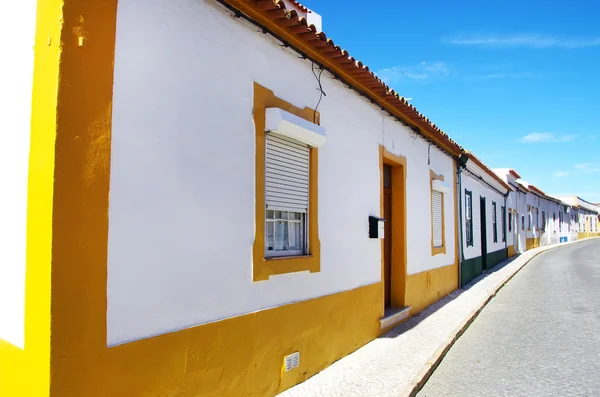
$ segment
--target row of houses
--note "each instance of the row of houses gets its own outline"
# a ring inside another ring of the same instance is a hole
[[[469,161],[464,169],[459,169],[459,188],[464,206],[464,215],[461,214],[460,221],[463,228],[462,237],[462,250],[460,272],[463,286],[505,259],[534,248],[599,236],[598,223],[600,206],[576,196],[550,195],[522,179],[518,172],[511,168],[490,169],[473,154],[467,152]]]
[[[0,169],[8,194],[2,195],[0,306],[0,396],[272,396],[297,384],[401,323],[507,258],[535,247],[598,235],[598,207],[578,197],[553,197],[525,181],[512,169],[491,170],[324,34],[320,16],[294,0],[111,0],[21,0],[8,21],[11,84],[0,95],[11,110],[3,120],[11,129],[1,148]]]

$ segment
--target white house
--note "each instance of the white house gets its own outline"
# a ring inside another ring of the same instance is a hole
[[[0,369],[14,363],[9,381],[0,384],[0,395],[43,395],[37,385],[51,385],[53,397],[175,395],[184,388],[188,395],[274,395],[302,381],[458,288],[457,160],[464,155],[462,148],[321,31],[319,16],[294,1],[253,1],[121,0],[97,7],[95,2],[72,0],[67,8],[57,2],[51,12],[38,14],[34,78],[32,140],[29,164],[45,166],[43,176],[30,172],[30,187],[42,186],[42,194],[30,190],[29,217],[47,220],[27,230],[28,305],[37,309],[16,318],[10,343],[0,342]]]
[[[507,258],[508,254],[507,245],[512,242],[512,232],[509,241],[508,218],[507,214],[511,211],[509,198],[510,186],[485,165],[473,153],[468,153],[468,162],[460,174],[459,184],[461,191],[461,202],[464,203],[461,208],[462,255],[461,262],[461,285],[465,285],[484,271],[492,268],[497,264]]]

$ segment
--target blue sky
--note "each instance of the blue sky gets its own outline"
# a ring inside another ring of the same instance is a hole
[[[550,194],[577,194],[587,200],[600,202],[600,23],[600,2],[575,0],[567,2],[497,0],[493,1],[409,1],[303,0],[302,3],[323,16],[323,30],[339,45],[367,65],[429,118],[463,146],[477,155],[490,167],[512,167],[525,179]]]

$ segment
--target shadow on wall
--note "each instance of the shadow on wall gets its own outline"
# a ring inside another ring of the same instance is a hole
[[[449,303],[456,299],[462,294],[481,281],[498,271],[502,269],[516,259],[522,254],[518,254],[502,262],[493,268],[484,272],[484,273],[472,280],[470,283],[463,287],[456,290],[432,305],[423,311],[413,316],[390,331],[378,338],[388,338],[392,339],[410,330],[415,327]]]

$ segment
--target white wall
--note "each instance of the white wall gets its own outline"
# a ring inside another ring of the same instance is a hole
[[[36,22],[36,0],[21,0],[17,2],[11,2],[7,12],[7,16],[0,25],[0,37],[4,38],[2,51],[4,55],[0,68],[0,107],[3,111],[0,121],[0,129],[2,136],[0,146],[0,178],[3,188],[0,198],[0,274],[0,338],[24,349],[25,280],[26,262],[26,231],[30,133],[34,54],[33,50]]]
[[[505,205],[503,196],[467,172],[461,173],[462,179],[463,227],[463,241],[464,259],[470,259],[478,257],[482,255],[481,236],[481,205],[480,198],[485,196],[486,200],[485,211],[486,209],[486,237],[487,253],[495,252],[506,247],[505,242],[502,241],[502,213],[501,209]],[[473,218],[473,246],[467,246],[466,235],[466,216],[464,203],[466,194],[465,190],[469,190],[472,194],[473,206],[472,212]],[[493,235],[493,202],[496,202],[497,230],[497,242],[494,244]],[[507,234],[508,237],[508,226],[506,226]]]
[[[215,2],[178,0],[120,0],[118,10],[113,119],[108,262],[108,344],[117,344],[284,304],[309,299],[379,282],[381,277],[381,242],[368,238],[368,215],[380,215],[380,176],[378,147],[381,142],[393,153],[407,156],[408,274],[412,274],[454,263],[454,196],[445,197],[445,210],[447,254],[431,257],[431,222],[429,168],[443,175],[451,186],[454,172],[452,160],[432,146],[430,166],[427,161],[427,144],[413,137],[407,128],[384,117],[377,108],[323,73],[322,84],[327,95],[320,105],[321,123],[327,130],[328,141],[319,151],[319,229],[321,244],[321,273],[300,273],[276,276],[267,281],[252,283],[252,250],[255,227],[255,133],[252,115],[254,81],[274,91],[277,96],[299,107],[315,107],[319,97],[310,62],[281,47],[280,43],[237,18]]]

